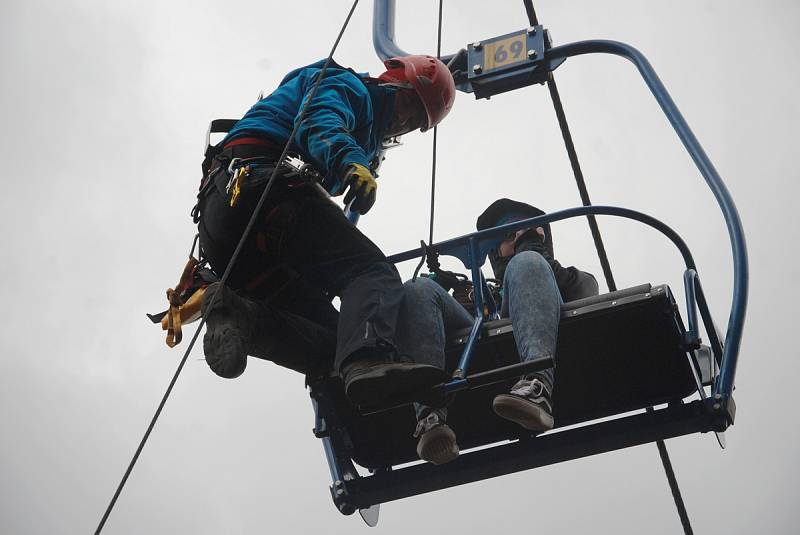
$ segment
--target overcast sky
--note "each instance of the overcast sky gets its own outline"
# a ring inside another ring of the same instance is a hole
[[[5,0],[0,25],[0,153],[3,165],[0,357],[4,372],[0,377],[0,533],[88,533],[94,530],[186,346],[171,351],[143,314],[164,308],[164,290],[176,283],[194,232],[189,215],[198,182],[204,134],[210,119],[241,116],[262,89],[269,91],[288,70],[326,56],[350,5],[350,0],[279,2]],[[737,378],[737,421],[722,452],[711,434],[667,441],[695,533],[796,533],[798,520],[798,430],[793,395],[800,366],[795,342],[797,289],[796,147],[798,118],[798,4],[790,1],[538,1],[539,18],[559,44],[590,38],[619,39],[646,53],[727,184],[738,205],[750,243],[751,295]],[[313,414],[300,376],[263,361],[251,362],[242,378],[225,382],[208,369],[197,347],[107,525],[104,533],[365,533],[359,517],[342,517],[330,502],[328,471],[320,442],[312,436]],[[713,197],[633,67],[618,57],[584,57],[569,59],[556,74],[593,202],[632,207],[658,217],[680,232],[692,248],[717,322],[724,328],[731,299],[731,256],[724,224]],[[646,445],[386,504],[378,529],[383,534],[488,532],[670,534],[681,530],[655,445]],[[462,93],[439,132],[436,240],[472,231],[476,215],[498,196],[517,198],[551,211],[580,204],[547,91],[539,85],[483,101]],[[406,145],[390,154],[382,170],[377,203],[359,227],[387,253],[410,249],[427,235],[432,134],[406,135]],[[618,286],[668,282],[682,299],[680,257],[666,239],[640,224],[600,218]],[[522,1],[444,0],[443,50],[449,53],[473,41],[511,32],[527,25]],[[398,7],[397,41],[409,52],[435,53],[437,1],[401,0]],[[381,72],[371,41],[372,2],[362,0],[335,59],[360,71]],[[562,263],[601,273],[584,220],[554,224],[556,252]],[[399,266],[406,277],[412,263]]]

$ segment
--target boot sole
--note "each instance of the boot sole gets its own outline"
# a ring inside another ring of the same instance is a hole
[[[515,423],[530,431],[539,432],[543,432],[552,429],[554,424],[554,419],[548,412],[540,407],[536,404],[520,397],[507,394],[502,394],[495,397],[493,401],[493,411],[500,417]]]
[[[216,374],[222,377],[231,379],[240,376],[246,368],[247,357],[244,340],[239,330],[228,325],[213,327],[208,327],[203,339],[203,348],[207,363]]]
[[[459,455],[459,450],[456,439],[455,433],[446,425],[440,425],[431,429],[420,437],[417,448],[417,453],[420,459],[427,461],[435,465],[440,465],[455,460]]]
[[[440,369],[433,366],[400,364],[390,364],[377,367],[354,378],[347,383],[346,394],[352,403],[357,405],[370,406],[378,405],[385,400],[422,391],[435,385],[446,379],[446,374]]]

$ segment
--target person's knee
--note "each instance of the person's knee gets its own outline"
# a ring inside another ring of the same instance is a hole
[[[368,280],[387,288],[396,288],[401,286],[401,280],[396,268],[392,263],[385,261],[380,261],[370,262],[359,265],[352,266],[345,278],[351,281],[359,280],[364,281]]]
[[[427,302],[435,299],[438,293],[443,290],[439,284],[432,280],[426,277],[419,277],[414,280],[409,280],[405,282],[403,286],[406,302],[412,304]]]
[[[514,278],[520,276],[530,275],[539,276],[552,276],[552,271],[547,261],[540,253],[532,251],[524,251],[517,254],[511,258],[506,269],[506,278]]]

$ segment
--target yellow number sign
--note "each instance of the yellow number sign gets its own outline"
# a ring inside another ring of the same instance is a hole
[[[505,39],[486,44],[484,54],[484,72],[525,60],[526,33],[522,33]]]

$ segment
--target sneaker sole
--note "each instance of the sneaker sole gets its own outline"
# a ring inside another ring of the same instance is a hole
[[[433,366],[421,365],[410,365],[394,364],[396,365],[383,366],[352,379],[347,385],[346,394],[352,403],[365,406],[378,405],[384,400],[406,394],[411,394],[433,386],[446,379],[446,374],[440,369]]]
[[[440,465],[455,460],[459,455],[459,449],[456,440],[455,433],[446,425],[440,425],[431,429],[420,438],[417,448],[417,453],[420,459],[427,461],[435,465]]]
[[[508,394],[502,394],[495,397],[493,401],[493,411],[500,417],[515,423],[530,431],[539,432],[543,432],[552,429],[554,424],[554,420],[552,416],[537,405],[525,399]]]

